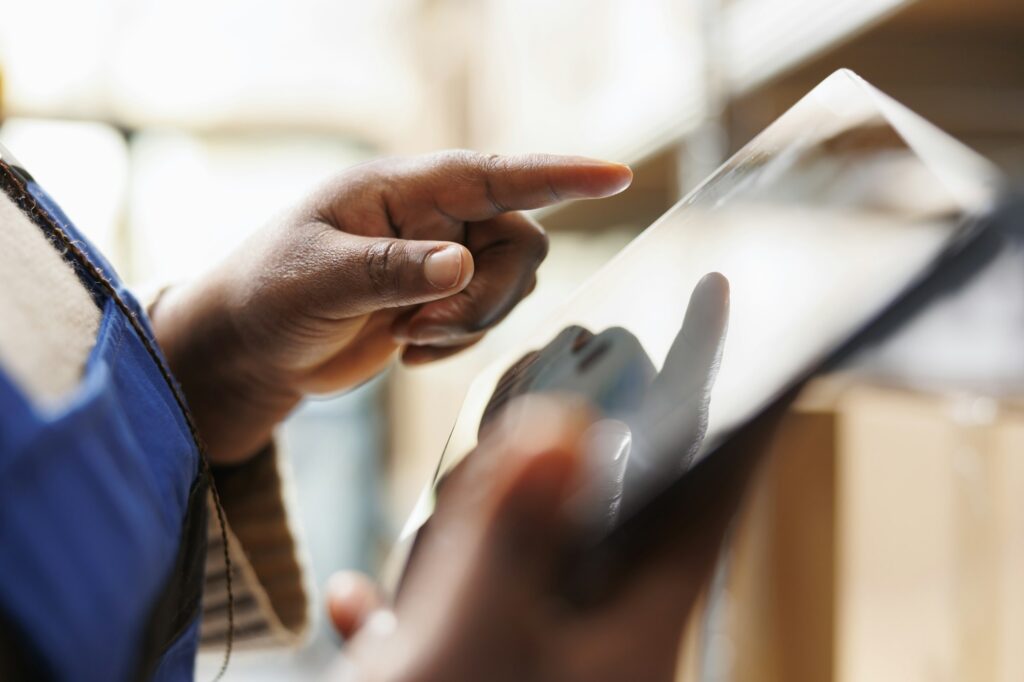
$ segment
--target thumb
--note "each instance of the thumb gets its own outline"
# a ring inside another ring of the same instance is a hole
[[[422,303],[447,297],[462,290],[471,280],[474,270],[473,258],[468,250],[461,245],[450,242],[374,238],[345,234],[338,254],[335,272],[342,280],[339,284],[344,292],[344,314],[350,316],[366,314],[385,308],[394,308]]]
[[[579,485],[585,435],[592,424],[592,415],[585,405],[572,399],[543,395],[534,395],[518,399],[508,406],[496,428],[487,434],[484,447],[493,447],[499,440],[500,462],[493,475],[494,488],[489,501],[491,512],[480,515],[486,520],[484,543],[491,578],[500,577],[499,584],[529,584],[537,579],[549,576],[559,555],[558,548],[572,526],[566,505],[572,493]]]
[[[341,571],[332,575],[327,584],[326,589],[328,615],[337,632],[345,639],[351,639],[358,631],[371,613],[381,605],[381,598],[376,586],[366,575],[353,571]]]
[[[494,598],[493,585],[529,584],[554,562],[554,549],[566,527],[562,508],[576,475],[582,436],[591,422],[589,413],[582,405],[545,395],[533,395],[513,400],[487,430],[479,445],[446,475],[437,492],[436,512],[421,532],[409,573],[403,581],[400,603],[416,611],[416,602],[435,599],[442,585],[451,590],[471,591],[478,606],[485,595]]]

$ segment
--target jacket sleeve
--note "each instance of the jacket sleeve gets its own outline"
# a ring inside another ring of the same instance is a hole
[[[276,446],[271,444],[253,458],[239,465],[214,468],[214,477],[226,518],[228,546],[230,550],[234,609],[234,644],[243,647],[294,645],[301,641],[309,623],[309,599],[296,531],[291,526],[286,502],[287,478],[286,462]],[[210,510],[201,647],[223,647],[228,631],[228,599],[223,538],[215,509]]]
[[[287,459],[274,442],[242,464],[213,467],[214,480],[225,515],[226,532],[222,533],[211,492],[206,565],[200,647],[209,648],[224,647],[229,628],[229,602],[224,542],[226,537],[231,563],[234,645],[243,648],[297,645],[306,633],[310,621],[308,584],[297,531],[292,525],[287,502],[289,485]],[[146,311],[151,314],[166,291],[166,287],[148,293]]]

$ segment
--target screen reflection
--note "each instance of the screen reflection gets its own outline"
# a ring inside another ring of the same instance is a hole
[[[721,273],[708,273],[694,287],[681,324],[659,372],[635,335],[623,327],[612,327],[596,333],[577,325],[568,326],[543,348],[524,355],[501,377],[480,421],[480,439],[504,406],[515,397],[529,393],[560,393],[586,396],[600,416],[588,432],[589,482],[577,495],[576,506],[581,522],[604,527],[613,526],[621,508],[642,502],[643,492],[658,481],[681,475],[695,458],[707,431],[712,388],[720,366],[728,326],[729,282]]]
[[[827,78],[622,251],[515,350],[481,373],[470,389],[438,467],[435,483],[468,453],[511,397],[529,392],[579,393],[591,401],[602,417],[593,428],[592,484],[579,495],[580,517],[597,529],[620,523],[658,489],[670,485],[739,426],[745,423],[916,284],[941,255],[973,230],[972,218],[988,210],[996,199],[1001,177],[988,162],[846,70]],[[408,541],[431,513],[434,497],[429,487],[402,534]]]

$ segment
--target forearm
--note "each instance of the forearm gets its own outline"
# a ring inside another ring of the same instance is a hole
[[[238,463],[258,452],[270,439],[274,428],[299,402],[301,395],[266,374],[259,359],[259,349],[248,348],[237,327],[230,300],[231,283],[214,272],[201,280],[168,290],[151,311],[153,327],[175,377],[179,381],[211,458],[216,465]]]

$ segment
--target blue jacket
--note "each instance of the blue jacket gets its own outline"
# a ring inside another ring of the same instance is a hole
[[[35,407],[0,368],[0,620],[34,678],[109,681],[137,679],[191,680],[197,643],[206,527],[206,480],[202,473],[198,446],[176,397],[144,312],[122,284],[111,267],[74,228],[53,201],[24,173],[0,160],[0,185],[69,258],[102,312],[100,331],[77,390],[56,408]],[[66,239],[79,248],[67,251]]]

